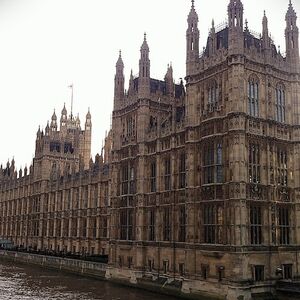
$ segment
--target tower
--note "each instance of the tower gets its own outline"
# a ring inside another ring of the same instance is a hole
[[[187,23],[188,21],[188,26],[186,34],[186,55],[187,53],[186,62],[186,72],[187,76],[190,75],[195,65],[199,58],[199,39],[198,20],[198,16],[195,10],[194,4],[194,0],[192,0],[192,4],[190,12],[188,16]]]
[[[67,127],[67,111],[65,105],[65,103],[61,113],[60,124],[60,130],[65,133],[66,133]]]
[[[84,167],[87,168],[88,168],[90,159],[91,157],[91,136],[92,126],[90,110],[88,110],[88,112],[86,116],[85,126],[84,137],[84,144],[83,155]]]
[[[124,65],[121,54],[121,50],[119,53],[119,57],[116,64],[115,84],[114,93],[114,109],[116,109],[124,98]]]
[[[141,55],[139,62],[139,71],[138,94],[139,98],[149,98],[150,94],[150,67],[149,52],[149,48],[146,37],[146,32],[144,35],[144,40],[141,47],[140,51]]]
[[[285,17],[286,23],[285,35],[286,43],[286,49],[287,59],[290,63],[291,67],[294,71],[299,72],[300,67],[299,66],[299,30],[296,23],[297,19],[297,16],[295,11],[290,0],[288,10]]]
[[[239,54],[243,53],[244,49],[243,27],[243,5],[241,1],[242,0],[230,0],[230,2],[228,6],[228,13],[229,35],[229,53],[232,54]]]
[[[57,117],[55,111],[54,109],[54,111],[51,119],[51,123],[50,126],[51,132],[53,132],[57,131]]]

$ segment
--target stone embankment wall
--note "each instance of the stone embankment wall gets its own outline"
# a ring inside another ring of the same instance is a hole
[[[0,250],[0,259],[12,260],[17,262],[33,264],[49,268],[62,270],[78,274],[95,277],[102,279],[105,279],[105,273],[108,265],[99,263],[73,259],[64,258],[33,254],[26,253],[20,252],[8,251]]]

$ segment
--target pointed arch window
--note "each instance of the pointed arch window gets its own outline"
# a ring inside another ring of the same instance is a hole
[[[209,85],[208,88],[208,103],[209,105],[213,105],[219,102],[219,91],[217,82],[214,80],[212,80]]]
[[[284,123],[285,121],[285,110],[286,95],[284,87],[282,84],[278,84],[275,93],[275,119],[276,121]]]
[[[248,112],[250,116],[257,117],[259,116],[259,86],[258,79],[256,78],[250,78],[248,82]]]

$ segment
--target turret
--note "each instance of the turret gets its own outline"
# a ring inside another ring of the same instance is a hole
[[[299,72],[300,68],[299,63],[299,29],[298,29],[296,21],[297,21],[297,16],[295,11],[290,0],[288,10],[285,17],[286,23],[285,35],[286,43],[286,49],[287,59],[290,63],[291,67],[295,72]]]
[[[149,48],[146,37],[146,32],[144,35],[144,40],[141,47],[140,51],[141,55],[139,62],[139,75],[138,92],[139,98],[149,98],[150,94],[150,67],[149,52]]]
[[[209,56],[210,56],[214,54],[215,54],[217,47],[217,41],[215,29],[214,22],[214,20],[212,20],[212,25],[209,35],[209,50],[208,48]]]
[[[244,50],[244,46],[243,25],[243,5],[241,1],[242,0],[230,0],[230,2],[228,6],[228,13],[229,35],[229,53],[232,54],[242,54]]]
[[[174,95],[174,87],[173,74],[173,70],[172,65],[168,65],[167,72],[165,76],[166,90],[166,94],[173,98]]]
[[[40,125],[37,132],[37,140],[40,140],[42,136],[41,130],[40,129]]]
[[[262,45],[264,50],[269,50],[270,48],[270,40],[268,28],[268,20],[266,16],[266,12],[264,10],[264,14],[262,22]]]
[[[67,120],[67,111],[65,105],[65,103],[61,113],[60,124],[60,130],[62,131],[66,130]]]
[[[57,131],[57,117],[54,109],[54,112],[52,116],[51,121],[50,128],[52,132],[55,131]]]
[[[199,39],[198,20],[198,16],[195,10],[194,4],[194,0],[192,0],[192,4],[190,12],[188,16],[187,23],[188,21],[188,27],[186,33],[186,71],[187,75],[189,75],[194,71],[192,71],[196,63],[198,62],[199,58]]]
[[[116,64],[115,84],[114,93],[114,109],[117,109],[119,106],[120,102],[124,100],[124,64],[121,55],[121,50],[119,53],[119,57]]]
[[[49,121],[48,121],[46,126],[45,129],[45,136],[49,136],[50,129],[49,125]]]
[[[128,95],[129,96],[130,96],[134,95],[135,91],[134,90],[134,82],[133,71],[131,70],[129,82]]]
[[[88,108],[88,112],[86,116],[85,126],[84,139],[83,158],[83,160],[85,168],[88,168],[90,159],[91,157],[91,134],[92,126],[90,110]]]

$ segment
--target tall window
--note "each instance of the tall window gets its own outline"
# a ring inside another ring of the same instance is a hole
[[[181,206],[179,210],[179,242],[185,242],[186,230],[186,211],[185,206]]]
[[[155,192],[156,190],[156,162],[152,162],[150,165],[150,192]]]
[[[186,184],[186,160],[185,153],[181,153],[180,155],[179,162],[179,188],[185,188]]]
[[[218,92],[218,86],[216,81],[214,80],[210,82],[208,89],[208,105],[211,110],[214,106],[215,107],[218,102],[219,98]]]
[[[171,188],[171,165],[170,158],[166,158],[168,159],[165,159],[164,164],[164,180],[165,190],[170,190]]]
[[[126,165],[124,165],[121,170],[121,191],[122,195],[133,194],[135,193],[135,171],[134,167]]]
[[[170,241],[171,235],[171,211],[169,207],[163,209],[163,240],[166,241]]]
[[[286,245],[290,244],[290,219],[289,217],[290,213],[289,208],[285,207],[279,207],[278,212],[278,216],[279,236],[279,244]]]
[[[107,236],[108,226],[107,217],[102,215],[100,219],[100,236],[106,238]]]
[[[222,154],[222,144],[220,143],[213,143],[206,145],[203,150],[203,184],[217,183],[221,183],[223,180]]]
[[[136,191],[135,185],[136,187],[135,180],[135,169],[136,168],[132,167],[130,169],[130,176],[129,181],[130,179],[129,186],[129,192],[130,194],[134,194]]]
[[[124,195],[128,194],[128,167],[127,165],[122,167],[121,182],[121,191],[122,195]]]
[[[258,82],[256,79],[252,78],[248,81],[248,105],[249,113],[251,116],[258,117],[259,115],[259,95]]]
[[[285,122],[285,97],[285,91],[283,85],[279,84],[276,89],[275,96],[276,97],[275,102],[275,120],[279,122]]]
[[[260,181],[260,152],[259,145],[257,144],[251,144],[250,142],[249,147],[249,160],[248,164],[249,170],[249,182],[252,183],[259,183]]]
[[[251,206],[250,209],[250,243],[253,245],[257,245],[262,244],[262,216],[261,207],[257,206]]]
[[[204,241],[205,243],[214,244],[218,244],[222,243],[222,232],[223,214],[223,210],[221,206],[209,204],[203,207],[203,214],[204,236]]]
[[[150,209],[148,219],[149,217],[149,239],[150,241],[154,241],[155,239],[155,209]]]
[[[122,209],[120,212],[120,224],[121,228],[120,233],[120,239],[123,240],[132,240],[133,238],[133,210],[131,209]]]
[[[287,168],[287,153],[285,150],[279,149],[277,152],[277,183],[278,185],[287,186],[288,178],[287,173],[288,175]]]

